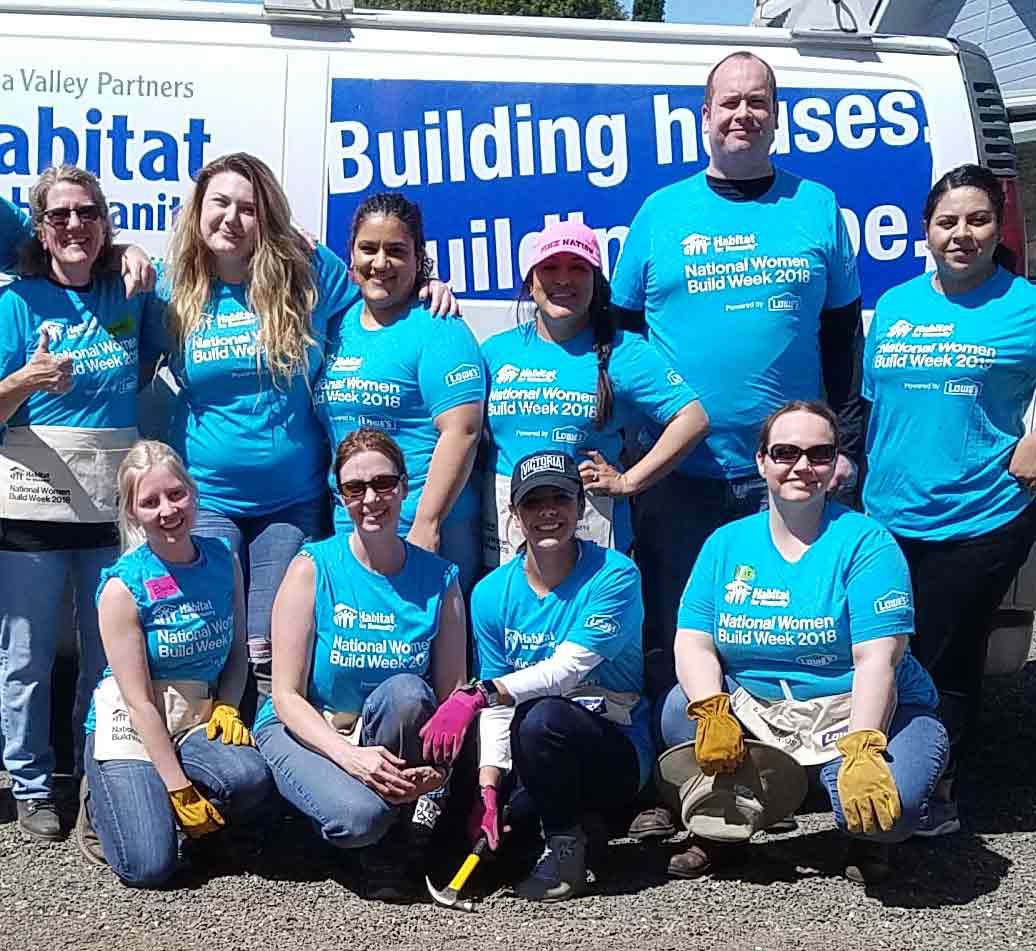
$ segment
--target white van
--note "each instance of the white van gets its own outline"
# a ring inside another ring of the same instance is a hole
[[[56,0],[40,3],[0,0],[0,194],[23,206],[31,183],[49,163],[71,161],[99,173],[123,237],[162,255],[173,214],[205,161],[239,149],[260,155],[282,178],[298,221],[344,255],[353,208],[374,190],[402,190],[424,209],[430,256],[464,302],[465,315],[481,338],[511,323],[521,271],[535,233],[557,218],[582,218],[598,231],[608,272],[618,257],[630,220],[647,194],[706,165],[708,144],[699,124],[704,82],[709,66],[734,49],[753,49],[774,66],[779,86],[778,165],[829,185],[837,194],[857,252],[866,309],[885,289],[923,271],[927,259],[919,219],[924,196],[942,171],[966,161],[981,161],[1000,175],[1008,200],[1007,242],[1024,262],[1024,232],[1010,127],[987,57],[972,45],[931,38],[865,37],[819,32],[385,12],[336,13],[340,0],[278,2],[280,6],[312,6],[310,13],[276,12],[250,2]],[[1012,596],[1019,647],[1024,661],[1036,581]]]

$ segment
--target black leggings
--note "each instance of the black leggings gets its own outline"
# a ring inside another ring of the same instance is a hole
[[[511,725],[512,756],[519,784],[527,794],[547,836],[563,832],[578,824],[586,813],[608,811],[630,803],[639,789],[639,762],[635,747],[616,725],[565,698],[544,697],[527,701],[518,707]],[[522,798],[520,788],[515,798]]]
[[[1036,537],[1036,505],[1031,505],[1009,522],[988,533],[971,538],[936,542],[896,537],[909,564],[915,599],[915,635],[911,640],[911,651],[930,673],[941,696],[940,713],[951,738],[951,761],[959,760],[977,726],[980,711],[982,682],[992,617],[1029,552]]]

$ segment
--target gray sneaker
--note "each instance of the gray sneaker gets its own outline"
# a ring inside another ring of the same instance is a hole
[[[59,842],[66,836],[62,829],[56,803],[52,798],[17,800],[18,826],[26,835],[35,840],[43,842]]]
[[[107,864],[100,841],[93,827],[89,816],[88,807],[89,792],[86,776],[81,779],[79,794],[79,807],[74,832],[76,844],[83,858],[88,864],[96,866],[103,866]]]
[[[545,848],[530,875],[515,887],[515,891],[518,896],[531,901],[553,902],[566,900],[584,894],[587,888],[586,873],[586,835],[578,825],[565,834],[558,834],[548,837]]]
[[[914,832],[915,836],[930,838],[953,834],[959,832],[961,828],[957,800],[944,800],[932,797],[922,808],[921,818],[918,826]]]

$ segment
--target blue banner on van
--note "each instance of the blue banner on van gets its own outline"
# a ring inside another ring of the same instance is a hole
[[[330,246],[347,257],[351,215],[364,196],[381,190],[401,191],[422,206],[430,252],[439,272],[464,297],[485,300],[514,298],[521,279],[520,261],[530,256],[532,236],[551,220],[579,217],[599,232],[607,272],[613,268],[631,220],[648,193],[706,167],[708,158],[701,126],[702,86],[594,85],[355,79],[335,78],[332,83],[328,160],[327,238]],[[925,109],[918,93],[906,90],[781,88],[775,162],[791,172],[827,184],[836,193],[858,252],[865,306],[872,306],[882,291],[924,270],[925,251],[919,222],[921,206],[933,179]]]

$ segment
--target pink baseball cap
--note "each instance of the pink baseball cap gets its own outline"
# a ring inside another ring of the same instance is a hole
[[[557,223],[540,232],[534,246],[534,253],[527,272],[555,254],[566,252],[579,256],[597,269],[601,269],[601,258],[599,245],[595,233],[586,225],[576,221],[569,220]]]

